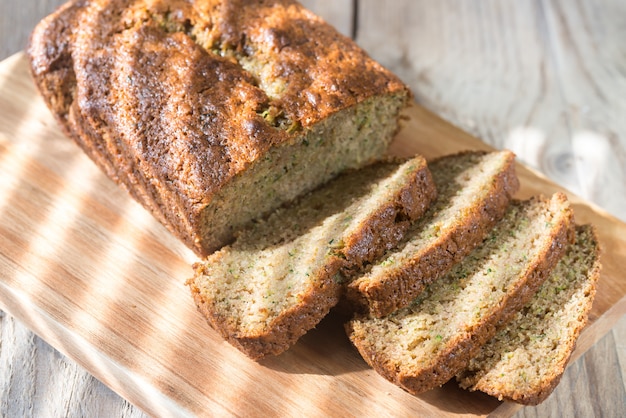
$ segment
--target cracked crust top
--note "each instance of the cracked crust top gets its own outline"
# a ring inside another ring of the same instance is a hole
[[[394,93],[407,95],[407,89],[398,79],[370,58],[354,43],[295,1],[207,0],[77,0],[69,2],[41,22],[32,34],[29,51],[33,76],[44,98],[66,131],[109,176],[126,187],[131,194],[196,250],[199,245],[189,232],[202,223],[201,212],[221,188],[237,177],[275,146],[294,142],[300,134],[331,115],[376,95]]]

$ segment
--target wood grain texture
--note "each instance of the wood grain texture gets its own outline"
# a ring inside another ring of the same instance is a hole
[[[2,373],[0,380],[0,417],[64,417],[71,418],[112,416],[127,418],[146,417],[145,413],[124,399],[90,374],[84,368],[55,349],[36,335],[21,322],[0,311],[0,369]],[[64,0],[48,0],[26,1],[0,0],[0,61],[24,49],[31,31],[37,22],[66,1]]]
[[[152,415],[246,414],[292,416],[297,413],[310,416],[385,413],[401,415],[459,415],[482,416],[497,409],[499,402],[482,394],[461,391],[453,383],[414,398],[369,370],[347,341],[338,317],[330,317],[285,354],[256,364],[222,341],[197,312],[183,283],[190,274],[194,256],[136,203],[105,177],[71,141],[63,136],[33,88],[23,56],[15,56],[0,67],[0,125],[2,129],[0,137],[0,237],[0,304],[55,347],[79,363],[121,395]],[[579,353],[591,347],[617,320],[610,312],[623,313],[626,309],[626,284],[616,279],[626,254],[626,225],[574,199],[577,216],[581,222],[594,222],[603,241],[614,243],[605,254],[605,272],[597,295],[592,317],[593,324],[579,340]],[[396,154],[413,154],[417,149],[429,158],[464,149],[486,147],[482,142],[457,129],[417,105],[408,112],[409,119],[393,147]],[[557,186],[519,166],[523,195],[559,190]]]
[[[5,376],[0,382],[0,417],[34,417],[41,416],[74,418],[85,417],[100,417],[113,416],[123,418],[137,418],[145,416],[142,411],[136,408],[109,389],[73,361],[62,355],[36,336],[20,322],[0,311],[0,317],[2,349],[0,353],[0,368]]]
[[[335,0],[331,1],[317,0],[304,0],[300,2],[310,10],[322,17],[330,24],[334,26],[339,32],[351,38],[355,29],[354,24],[354,7],[356,2],[353,0]]]
[[[496,147],[513,149],[522,161],[537,169],[561,185],[598,204],[621,219],[626,221],[626,120],[623,116],[626,111],[626,47],[625,2],[618,0],[600,0],[589,2],[490,0],[478,2],[446,0],[433,3],[423,0],[394,3],[394,7],[375,0],[361,0],[359,6],[357,41],[376,59],[399,74],[412,88],[418,101],[447,120]]]
[[[496,146],[513,148],[520,156],[553,179],[582,195],[590,196],[604,208],[624,219],[623,193],[613,193],[624,184],[623,143],[622,106],[624,85],[624,3],[617,1],[595,0],[588,2],[484,2],[470,4],[462,1],[424,2],[416,1],[373,2],[360,0],[359,5],[359,42],[375,56],[389,57],[385,64],[411,83],[419,100],[440,115]],[[85,410],[103,416],[138,416],[142,413],[87,374],[83,368],[60,354],[7,315],[1,321],[0,370],[12,370],[0,383],[0,414],[6,416],[5,411],[31,411],[24,416],[85,416]],[[602,406],[594,412],[618,411],[617,416],[624,414],[624,397],[611,399],[615,391],[602,390],[607,383],[619,385],[619,375],[623,378],[626,361],[626,318],[621,318],[616,328],[569,368],[556,392],[541,407],[520,409],[517,416],[562,416],[561,411],[588,411],[583,407],[597,402]],[[0,60],[22,48],[34,23],[64,1],[0,0]],[[306,1],[306,5],[314,8],[331,23],[347,28],[352,17],[342,11],[350,2]],[[596,387],[590,386],[589,373],[575,372],[584,368],[589,363],[602,383]],[[520,408],[505,403],[493,415],[508,416]],[[25,125],[18,128],[18,134],[23,135],[42,127]],[[617,321],[622,312],[611,311],[607,323]],[[609,357],[602,345],[604,341],[617,352]],[[600,145],[600,152],[587,154],[590,145]],[[582,388],[574,397],[570,392],[577,384]],[[574,142],[572,132],[584,133]],[[571,409],[576,402],[584,409]],[[604,199],[614,199],[611,207]],[[619,364],[611,363],[617,357]]]
[[[462,392],[443,403],[442,393],[459,390],[452,387],[428,394],[429,403],[411,396],[387,382],[367,368],[347,341],[341,323],[331,318],[287,353],[258,365],[222,341],[197,312],[183,283],[191,273],[192,255],[122,191],[105,178],[71,141],[61,134],[32,87],[24,58],[16,57],[4,64],[1,108],[6,109],[0,117],[3,134],[0,143],[1,196],[0,261],[0,300],[3,306],[65,354],[87,367],[94,375],[150,414],[158,415],[207,413],[241,415],[250,410],[262,415],[292,416],[298,412],[315,415],[395,411],[404,415],[438,413],[442,408],[481,415],[498,405],[494,400]]]

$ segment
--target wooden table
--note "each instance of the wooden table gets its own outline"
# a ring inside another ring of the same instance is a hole
[[[417,1],[336,0],[303,2],[354,38],[375,58],[402,77],[412,88],[418,102],[457,126],[497,148],[509,148],[516,152],[520,160],[581,197],[596,204],[619,219],[626,221],[626,24],[626,2],[619,0],[591,0],[586,2],[546,1]],[[0,313],[0,416],[110,416],[137,417],[145,414],[98,381],[72,360],[62,355],[8,314]],[[520,408],[514,416],[626,416],[626,319],[622,318],[611,331],[569,367],[554,394],[540,406]],[[62,0],[0,0],[0,60],[20,50],[36,22],[60,4]]]

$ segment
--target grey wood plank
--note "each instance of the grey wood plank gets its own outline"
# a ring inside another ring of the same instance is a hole
[[[310,10],[320,16],[330,24],[334,26],[338,31],[347,36],[352,37],[354,28],[353,25],[354,10],[355,0],[335,0],[331,1],[317,0],[304,0],[300,2]]]
[[[616,325],[612,331],[614,335],[614,339],[616,347],[620,371],[623,381],[626,381],[626,316],[624,316]]]
[[[25,49],[31,31],[38,21],[50,13],[65,2],[65,0],[48,0],[28,1],[0,0],[0,28],[0,60]]]
[[[1,338],[0,357],[0,416],[7,417],[113,417],[136,418],[145,417],[144,413],[117,395],[73,361],[64,356],[35,335],[14,318],[0,311],[0,334]]]
[[[580,195],[597,203],[620,218],[626,221],[626,118],[626,42],[626,2],[617,0],[575,1],[540,1],[540,6],[546,19],[551,51],[559,77],[559,83],[564,101],[573,153],[573,162],[580,181]]]
[[[394,6],[373,0],[360,0],[357,41],[377,59],[402,77],[412,88],[418,101],[450,121],[498,148],[510,148],[524,161],[568,189],[600,205],[622,219],[626,219],[625,162],[622,142],[626,139],[626,124],[620,116],[625,102],[622,92],[626,79],[623,74],[626,27],[619,22],[625,14],[615,1],[582,2],[593,6],[571,7],[548,1],[489,0],[480,2],[445,0],[434,3],[423,0],[394,2]],[[375,26],[376,31],[366,29]]]

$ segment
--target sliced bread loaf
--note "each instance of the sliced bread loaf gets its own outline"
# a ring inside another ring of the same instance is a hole
[[[301,336],[318,323],[338,301],[342,287],[339,274],[340,269],[355,269],[379,256],[387,249],[397,244],[413,219],[421,216],[435,196],[436,191],[425,161],[421,156],[402,163],[392,162],[374,164],[364,169],[347,173],[289,206],[278,210],[265,220],[257,222],[240,233],[233,244],[222,249],[195,266],[195,277],[187,281],[193,296],[200,310],[216,330],[231,343],[252,358],[258,359],[270,354],[278,354],[291,346]]]
[[[483,242],[448,274],[430,284],[411,305],[384,318],[357,316],[346,324],[348,336],[366,361],[383,376],[411,393],[416,394],[442,385],[466,367],[481,346],[494,336],[498,326],[506,321],[530,299],[563,254],[572,234],[572,211],[564,194],[557,193],[551,199],[537,198],[512,204],[503,218],[493,229]]]
[[[428,164],[438,191],[438,197],[426,214],[411,227],[404,241],[398,248],[391,250],[366,272],[353,280],[347,285],[346,298],[354,310],[381,317],[407,305],[431,282],[449,271],[453,264],[459,261],[472,250],[503,215],[519,185],[515,170],[514,154],[509,151],[487,152],[475,151],[446,156]]]
[[[395,76],[374,61],[359,46],[293,0],[248,1],[224,0],[199,1],[183,0],[92,0],[68,2],[35,27],[28,50],[34,80],[47,104],[63,128],[110,177],[123,186],[161,222],[202,257],[232,241],[234,232],[250,221],[267,214],[284,203],[330,180],[343,170],[360,167],[384,154],[398,127],[401,110],[409,103],[410,90]]]
[[[587,315],[593,303],[596,283],[600,273],[599,246],[592,226],[587,225],[576,227],[576,240],[529,304],[516,314],[513,320],[497,333],[495,337],[482,347],[479,353],[457,377],[461,387],[472,390],[480,390],[501,400],[505,399],[524,404],[535,405],[546,399],[559,382],[574,348],[578,337],[587,322]]]

